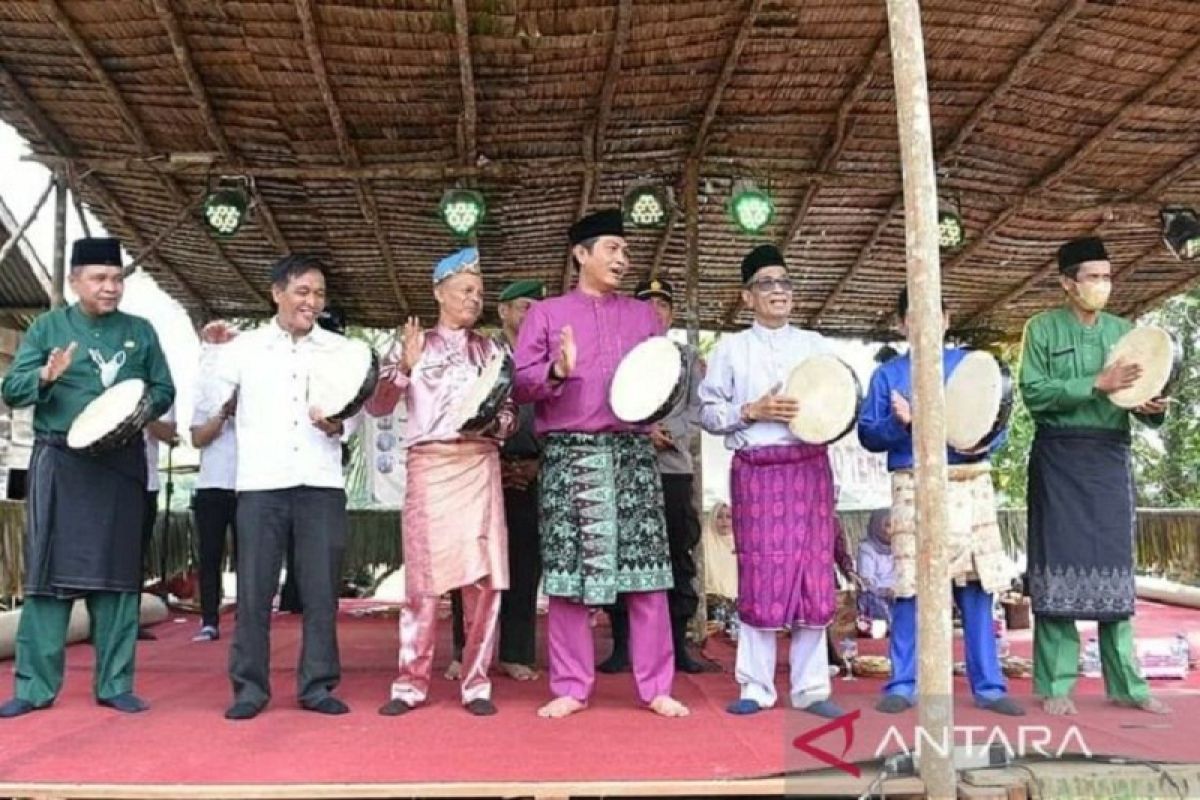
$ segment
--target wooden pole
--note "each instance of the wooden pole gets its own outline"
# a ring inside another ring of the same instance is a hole
[[[919,0],[888,0],[888,19],[893,65],[904,195],[909,306],[908,320],[913,356],[913,432],[915,460],[917,543],[917,585],[923,587],[918,606],[918,724],[922,733],[939,746],[922,746],[919,772],[930,798],[955,798],[957,793],[952,757],[952,629],[947,532],[947,470],[942,364],[943,336],[935,168]]]
[[[55,185],[55,180],[52,176],[45,189],[24,221],[11,234],[9,239],[0,246],[0,266],[4,263],[11,251],[15,248],[30,226],[47,200],[51,190]]]
[[[695,352],[699,353],[699,242],[698,217],[700,164],[698,159],[689,159],[686,165],[684,186],[686,229],[686,276],[685,297],[687,341]],[[691,623],[694,635],[699,641],[703,640],[706,629],[706,596],[704,591],[706,562],[702,547],[703,536],[700,543],[694,549],[698,603],[697,611]],[[698,430],[691,443],[691,453],[693,468],[693,495],[692,500],[698,515],[703,521],[703,483],[702,438]],[[662,243],[670,236],[670,227],[664,232]]]
[[[56,170],[53,179],[56,188],[55,199],[54,242],[52,270],[51,299],[51,307],[56,308],[64,305],[65,271],[66,225],[68,185],[63,170]]]

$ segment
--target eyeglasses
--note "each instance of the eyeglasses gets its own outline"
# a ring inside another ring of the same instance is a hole
[[[764,278],[751,282],[750,287],[762,293],[769,293],[773,291],[790,292],[793,290],[793,282],[788,278]]]

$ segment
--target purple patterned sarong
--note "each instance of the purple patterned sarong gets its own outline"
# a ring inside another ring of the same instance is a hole
[[[738,610],[741,619],[753,627],[825,626],[831,621],[836,609],[834,558],[836,527],[832,474],[826,447],[802,444],[746,448],[735,453],[731,478],[731,500],[739,582]]]

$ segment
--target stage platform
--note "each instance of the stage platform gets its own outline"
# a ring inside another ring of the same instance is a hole
[[[257,720],[235,723],[221,717],[230,697],[225,668],[232,619],[223,620],[226,637],[215,643],[191,643],[197,618],[177,615],[155,628],[159,641],[140,643],[137,689],[153,706],[148,713],[128,717],[94,705],[90,693],[92,650],[87,644],[69,647],[67,684],[53,708],[0,724],[0,797],[59,798],[244,798],[785,796],[858,796],[874,778],[881,756],[915,745],[916,712],[885,717],[872,709],[883,682],[876,679],[835,680],[835,697],[849,713],[844,726],[821,733],[824,721],[799,712],[775,710],[748,717],[731,717],[723,708],[735,696],[731,642],[713,639],[706,651],[726,672],[677,678],[677,694],[693,711],[683,720],[663,720],[636,705],[629,675],[600,676],[591,708],[566,720],[541,720],[534,711],[547,697],[546,680],[522,683],[497,675],[493,696],[501,712],[492,718],[472,718],[458,704],[457,685],[439,676],[449,656],[447,620],[431,705],[399,718],[380,718],[374,710],[386,700],[397,652],[395,619],[369,614],[360,602],[345,605],[339,627],[344,678],[338,693],[353,709],[347,716],[325,717],[299,709],[293,697],[301,619],[291,615],[275,616],[272,661],[274,700]],[[1164,762],[1200,762],[1200,676],[1184,681],[1155,681],[1155,688],[1178,712],[1162,718],[1108,705],[1098,679],[1081,680],[1078,717],[1054,720],[1036,709],[1028,679],[1013,680],[1012,693],[1032,710],[1026,718],[1004,719],[972,707],[961,678],[957,680],[956,726],[977,726],[975,738],[1002,735],[1016,747],[1024,729],[1038,727],[1049,752],[1128,757]],[[1198,611],[1146,603],[1140,608],[1139,636],[1200,629]],[[886,783],[888,797],[922,794],[919,780],[903,777]],[[1012,633],[1014,652],[1029,655],[1029,632]],[[860,640],[862,652],[883,652],[886,642]],[[597,628],[597,650],[607,653],[607,630]],[[811,750],[815,748],[842,765],[836,769]],[[781,663],[780,688],[786,698],[786,674]],[[794,739],[807,737],[808,750],[794,746]]]

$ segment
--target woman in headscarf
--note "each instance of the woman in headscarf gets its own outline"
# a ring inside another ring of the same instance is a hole
[[[734,545],[731,509],[728,503],[718,502],[710,511],[706,519],[702,540],[704,564],[704,589],[707,599],[708,615],[710,619],[732,620],[738,593],[738,576]]]
[[[858,557],[858,571],[864,585],[858,596],[859,618],[868,624],[873,620],[891,621],[890,602],[893,596],[894,578],[894,560],[891,547],[891,520],[890,509],[884,508],[873,511],[870,518],[866,537],[860,542]]]

